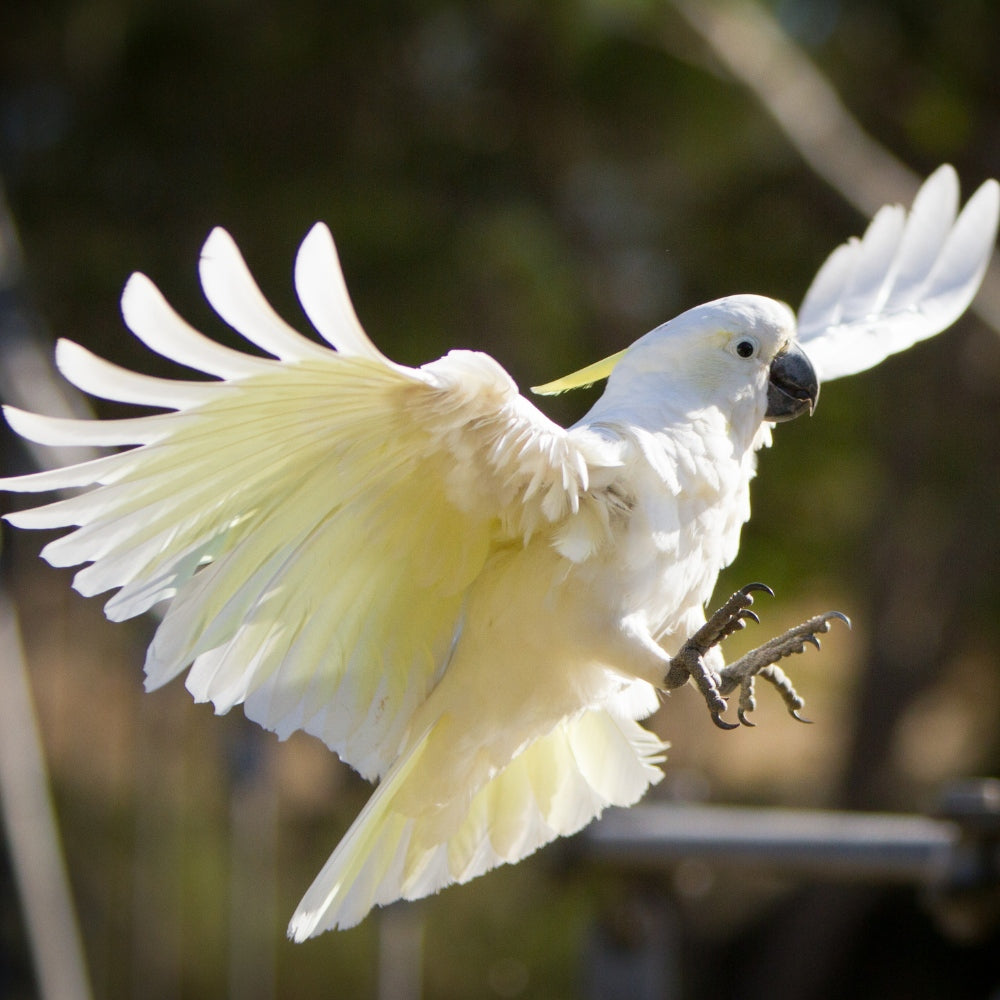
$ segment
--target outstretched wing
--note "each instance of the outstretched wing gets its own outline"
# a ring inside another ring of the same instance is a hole
[[[919,191],[908,215],[900,205],[885,206],[875,215],[861,239],[853,239],[837,248],[821,267],[804,298],[798,317],[798,337],[822,381],[860,372],[950,326],[970,304],[982,280],[996,239],[1000,201],[1000,188],[993,179],[983,183],[956,218],[959,197],[958,180],[953,168],[945,164],[930,176]]]
[[[336,351],[302,336],[284,323],[265,301],[229,235],[216,229],[205,244],[200,271],[207,298],[222,317],[272,358],[247,354],[213,343],[177,317],[148,278],[136,274],[127,284],[122,303],[126,323],[152,350],[216,378],[195,382],[153,378],[126,371],[70,343],[60,343],[56,358],[64,376],[92,395],[169,410],[132,419],[88,421],[49,418],[7,408],[8,421],[22,436],[46,444],[135,445],[132,449],[69,467],[0,481],[0,488],[25,492],[93,486],[89,491],[7,517],[28,528],[76,527],[42,551],[54,566],[88,563],[73,583],[85,596],[116,589],[105,608],[118,621],[170,601],[146,658],[147,688],[158,687],[191,666],[186,686],[222,713],[242,701],[249,717],[284,736],[299,727],[319,737],[368,778],[385,773],[406,733],[408,720],[446,665],[460,619],[463,597],[495,544],[529,535],[577,510],[592,466],[614,461],[598,438],[556,426],[524,399],[500,366],[483,354],[459,351],[418,370],[386,360],[365,335],[350,304],[330,234],[318,225],[303,243],[296,265],[296,290],[311,321]]]

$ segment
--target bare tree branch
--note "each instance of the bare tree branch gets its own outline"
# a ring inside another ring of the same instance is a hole
[[[756,96],[809,166],[863,215],[870,216],[885,203],[910,201],[922,180],[859,125],[820,70],[761,6],[749,0],[708,0],[669,0],[674,8],[704,41],[725,69]],[[1000,255],[995,250],[983,284],[972,310],[1000,335]]]

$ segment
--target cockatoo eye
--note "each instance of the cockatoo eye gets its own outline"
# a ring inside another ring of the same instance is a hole
[[[759,349],[759,345],[756,339],[747,336],[737,339],[733,346],[733,351],[739,358],[747,360],[757,356]]]

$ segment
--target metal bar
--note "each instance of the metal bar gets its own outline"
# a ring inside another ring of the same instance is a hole
[[[600,859],[633,866],[660,866],[691,859],[769,871],[787,877],[905,883],[935,886],[955,883],[976,862],[957,822],[914,816],[681,804],[650,804],[626,810],[611,810],[584,835],[588,853]]]

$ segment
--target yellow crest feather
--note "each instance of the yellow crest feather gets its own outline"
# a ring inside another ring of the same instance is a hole
[[[541,395],[553,395],[574,389],[588,386],[609,376],[614,368],[625,354],[625,349],[611,356],[551,382],[538,386],[531,387],[531,392]]]

